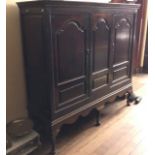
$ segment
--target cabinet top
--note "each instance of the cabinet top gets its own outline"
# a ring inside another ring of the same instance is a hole
[[[87,1],[81,0],[37,0],[35,1],[29,1],[21,2],[17,2],[17,5],[20,7],[37,7],[41,6],[39,7],[50,6],[61,6],[68,7],[72,6],[81,7],[91,6],[95,7],[94,6],[110,8],[118,8],[122,9],[120,8],[128,9],[126,8],[134,9],[138,9],[140,6],[140,4],[135,4],[119,3],[105,3],[100,0],[95,1],[91,0]]]

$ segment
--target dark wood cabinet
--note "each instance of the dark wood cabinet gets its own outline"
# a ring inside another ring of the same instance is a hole
[[[28,109],[30,117],[34,123],[34,127],[40,134],[43,141],[44,139],[51,141],[53,149],[52,150],[54,155],[54,144],[55,138],[62,124],[73,122],[77,117],[85,115],[94,109],[96,109],[97,123],[98,121],[99,111],[103,108],[104,104],[108,101],[114,100],[117,96],[121,96],[127,93],[132,94],[132,74],[133,54],[135,49],[136,29],[136,21],[139,5],[131,4],[109,4],[90,2],[49,1],[35,1],[33,2],[22,2],[18,3],[20,10],[23,41],[23,50],[25,62],[25,68],[27,80],[28,104]]]

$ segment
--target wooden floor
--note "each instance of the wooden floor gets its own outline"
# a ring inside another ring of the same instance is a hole
[[[126,100],[121,101],[110,104],[106,107],[101,117],[101,124],[99,127],[95,127],[94,124],[95,123],[94,118],[92,115],[86,118],[80,119],[72,125],[64,126],[61,131],[57,139],[57,155],[155,155],[155,138],[154,134],[155,132],[155,128],[153,124],[153,118],[155,118],[155,110],[153,105],[154,103],[148,101],[147,88],[147,75],[141,74],[143,75],[138,75],[133,78],[134,88],[136,95],[139,95],[143,97],[143,99],[140,104],[136,105],[132,105],[128,107],[126,105]]]
[[[126,106],[126,101],[124,100],[120,102],[116,102],[106,107],[102,115],[101,120],[101,124],[98,128],[94,126],[94,121],[93,117],[89,116],[88,118],[82,119],[78,121],[73,125],[68,126],[64,128],[58,137],[57,144],[57,154],[60,155],[155,155],[155,138],[154,134],[155,130],[152,119],[155,117],[155,111],[152,104],[148,102],[147,97],[147,75],[138,75],[133,78],[134,88],[136,94],[142,96],[143,98],[142,102],[138,105],[132,105],[129,107]]]

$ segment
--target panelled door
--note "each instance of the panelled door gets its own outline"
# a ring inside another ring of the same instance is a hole
[[[112,83],[112,87],[118,85],[118,86],[127,81],[128,81],[131,73],[131,64],[132,58],[131,60],[132,50],[132,38],[133,26],[132,28],[133,22],[133,15],[126,14],[122,15],[117,14],[113,16],[113,22],[114,26],[112,40],[112,55],[111,59],[112,65],[112,73],[111,77],[112,77],[111,81]]]
[[[52,25],[53,49],[55,73],[54,77],[55,77],[55,113],[64,111],[68,108],[75,106],[83,101],[87,100],[88,96],[88,90],[89,86],[88,73],[89,69],[87,68],[89,67],[88,62],[88,55],[87,51],[88,47],[88,16],[82,13],[71,12],[67,13],[67,10],[59,13],[57,13],[52,16]]]
[[[96,13],[92,15],[92,56],[92,73],[91,77],[92,87],[92,94],[96,94],[97,96],[95,97],[103,96],[107,89],[109,81],[109,71],[110,49],[111,31],[111,15],[106,14],[102,13]]]

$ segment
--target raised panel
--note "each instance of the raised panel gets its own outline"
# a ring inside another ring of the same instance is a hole
[[[93,31],[93,45],[94,43],[93,48],[93,70],[94,72],[97,71],[101,70],[108,67],[108,57],[110,36],[109,27],[107,24],[106,20],[104,18],[100,18],[96,23],[94,28]]]
[[[128,77],[128,68],[129,67],[125,66],[124,67],[114,70],[113,75],[113,79],[114,81],[112,82],[115,82],[119,80],[121,80]]]
[[[68,80],[76,77],[81,76],[85,74],[85,34],[84,30],[82,30],[76,22],[72,21],[66,23],[62,28],[56,32],[56,42],[57,52],[58,72],[58,81],[60,82]]]
[[[98,78],[95,78],[93,81],[93,89],[95,89],[99,87],[101,87],[107,84],[108,82],[108,77],[109,76],[105,75]]]
[[[85,76],[83,76],[67,81],[63,82],[58,84],[58,101],[59,99],[58,103],[57,108],[59,108],[67,104],[71,104],[69,103],[75,104],[72,102],[75,102],[86,97],[87,93],[86,95],[86,89]]]
[[[130,43],[130,38],[131,26],[129,22],[126,18],[120,18],[117,22],[116,20],[115,27],[115,32],[114,49],[114,64],[120,63],[125,61],[129,60]]]
[[[85,88],[84,83],[79,83],[73,86],[60,91],[59,93],[60,97],[60,105],[65,104],[67,102],[69,102],[85,95]]]

